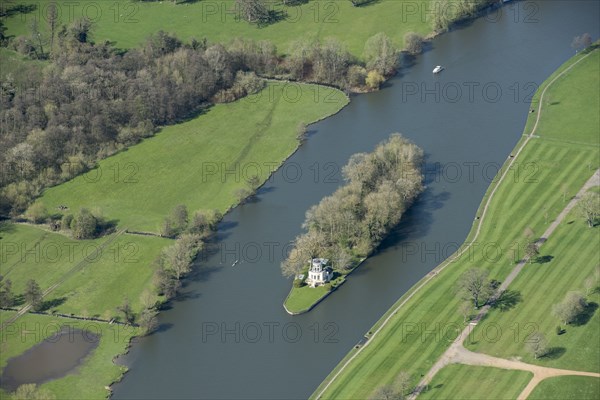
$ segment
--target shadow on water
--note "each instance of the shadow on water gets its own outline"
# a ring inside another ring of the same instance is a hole
[[[396,249],[404,243],[425,237],[429,232],[434,221],[432,215],[432,211],[442,208],[445,201],[449,200],[451,195],[449,192],[442,192],[435,195],[431,189],[426,189],[419,199],[413,205],[413,206],[404,213],[400,222],[382,242],[376,251],[378,253],[391,249]]]

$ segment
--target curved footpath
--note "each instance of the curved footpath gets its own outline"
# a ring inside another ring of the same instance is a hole
[[[454,257],[450,257],[431,272],[389,315],[373,333],[368,341],[353,354],[342,366],[317,395],[315,399],[320,399],[333,382],[337,379],[359,354],[373,342],[375,337],[381,332],[400,309],[433,278],[450,264],[452,260],[467,252],[480,235],[481,228],[492,200],[497,190],[518,158],[524,148],[534,135],[538,127],[542,112],[542,107],[544,96],[548,88],[556,81],[576,65],[595,52],[592,51],[569,66],[549,82],[541,93],[538,105],[536,120],[532,129],[514,155],[510,160],[489,196],[485,204],[474,235],[470,242],[461,248]],[[434,369],[439,362],[443,359],[446,353],[436,362],[425,377],[419,384],[413,393],[409,398],[413,399],[420,393],[439,369]],[[520,270],[514,272],[518,268],[518,264],[508,277],[513,279]],[[593,175],[598,176],[598,171]],[[544,236],[548,237],[545,232]],[[560,214],[564,217],[563,213]]]

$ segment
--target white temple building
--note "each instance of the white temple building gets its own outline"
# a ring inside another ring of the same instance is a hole
[[[308,276],[305,283],[312,287],[318,286],[328,282],[333,278],[333,271],[331,267],[327,266],[329,260],[322,258],[313,258],[310,262],[311,264],[308,272]]]

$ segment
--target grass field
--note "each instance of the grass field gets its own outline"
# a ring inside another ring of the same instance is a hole
[[[284,304],[288,311],[294,313],[301,313],[306,311],[316,303],[322,297],[330,291],[324,286],[320,286],[313,288],[308,286],[304,286],[300,288],[293,287],[290,292]]]
[[[13,282],[13,294],[22,294],[27,280],[35,279],[43,290],[66,277],[65,281],[53,291],[43,300],[55,303],[47,310],[67,314],[102,317],[108,319],[118,316],[117,307],[128,297],[131,307],[138,313],[141,309],[140,296],[144,289],[150,287],[153,274],[152,262],[163,247],[171,243],[168,239],[146,236],[121,235],[104,247],[103,244],[111,240],[112,236],[93,240],[77,241],[58,234],[45,231],[31,226],[10,224],[1,232],[0,247],[2,254],[0,261],[0,274]],[[74,266],[82,267],[73,272],[69,272]]]
[[[524,231],[529,226],[538,237],[566,205],[562,192],[567,193],[567,199],[574,195],[599,166],[599,150],[597,146],[555,141],[575,131],[596,135],[599,118],[596,107],[598,94],[597,66],[600,52],[596,52],[560,79],[567,81],[573,76],[586,75],[589,79],[588,84],[581,88],[578,94],[590,99],[576,107],[566,99],[560,105],[552,108],[553,112],[574,113],[579,116],[568,129],[537,131],[542,137],[530,141],[517,160],[518,175],[507,176],[491,202],[474,251],[468,252],[457,259],[419,290],[413,289],[403,296],[371,330],[375,330],[405,298],[414,293],[413,297],[393,315],[385,327],[353,360],[323,393],[323,398],[367,398],[380,386],[391,383],[401,370],[411,374],[415,384],[440,356],[464,325],[458,310],[460,302],[455,293],[455,282],[464,271],[474,266],[489,270],[491,279],[502,281],[514,266],[514,261],[521,257],[526,240]],[[312,396],[317,396],[345,362],[358,351],[353,348]],[[580,271],[571,267],[562,278],[566,281],[576,280]],[[578,229],[586,223],[578,218],[570,229]],[[573,253],[578,257],[569,261],[573,266],[586,254]],[[593,144],[594,137],[580,136],[580,140]],[[544,297],[543,304],[551,304],[559,300]],[[594,331],[596,339],[588,337],[589,342],[597,345],[598,331]],[[530,268],[549,268],[544,264],[531,264]],[[579,59],[580,55],[567,62],[571,64]],[[544,107],[544,116],[552,114]],[[553,136],[545,140],[544,133]],[[542,252],[546,254],[546,248],[542,247]]]
[[[97,399],[106,398],[108,393],[104,386],[118,379],[127,368],[113,364],[112,358],[125,351],[131,338],[138,333],[136,328],[87,321],[83,321],[32,314],[25,314],[10,326],[0,331],[0,368],[4,368],[8,360],[16,356],[57,332],[62,327],[67,326],[73,329],[85,329],[101,336],[99,344],[75,372],[60,379],[45,383],[41,387],[52,393],[55,399]],[[14,313],[6,311],[0,311],[0,323],[11,317]],[[6,395],[0,389],[0,397],[4,399]]]
[[[69,14],[78,19],[85,15],[94,22],[93,40],[100,42],[107,40],[116,42],[116,46],[122,48],[136,47],[150,35],[160,30],[176,34],[183,40],[207,38],[211,42],[227,42],[236,37],[251,38],[257,40],[270,40],[277,46],[280,53],[287,53],[291,43],[299,38],[314,40],[335,37],[344,43],[353,55],[360,57],[367,39],[380,31],[387,33],[398,46],[403,46],[403,35],[411,30],[426,36],[432,29],[428,19],[430,0],[382,0],[365,7],[353,7],[349,0],[312,0],[305,4],[287,8],[288,18],[268,26],[260,28],[238,19],[234,8],[235,0],[199,1],[176,5],[167,0],[159,2],[137,2],[126,0],[105,1],[81,0],[69,8],[68,1],[56,1],[67,22]],[[28,14],[16,14],[6,19],[7,35],[27,35],[30,24],[35,17],[42,20],[40,27],[45,30],[46,1],[36,0],[8,0],[6,8],[13,4],[37,5],[37,9]],[[268,2],[277,10],[285,9],[278,2]],[[347,35],[350,28],[353,35]]]
[[[528,400],[594,400],[600,398],[600,379],[591,377],[573,376],[558,377],[550,378],[543,381],[537,386],[528,398]]]
[[[423,392],[419,397],[421,399],[444,399],[477,400],[486,399],[503,400],[516,399],[519,394],[525,387],[534,374],[524,371],[509,370],[487,367],[480,367],[456,364],[452,364],[445,367],[436,374],[427,391]],[[481,383],[488,380],[490,375],[494,375],[494,385]]]
[[[248,187],[246,180],[256,173],[261,183],[298,147],[297,126],[302,122],[308,124],[335,113],[345,106],[349,100],[341,91],[314,85],[294,84],[288,87],[284,83],[274,82],[258,94],[233,103],[216,105],[200,116],[188,122],[164,128],[160,133],[129,149],[99,162],[98,168],[61,185],[47,190],[40,199],[51,211],[59,205],[66,205],[73,209],[99,207],[107,217],[118,221],[118,225],[133,230],[157,232],[163,220],[177,204],[185,204],[190,212],[201,209],[218,209],[223,212],[237,203],[236,189]]]
[[[577,217],[575,212],[571,212],[542,248],[541,256],[546,256],[552,260],[543,264],[528,264],[510,287],[511,292],[518,294],[520,301],[511,309],[507,311],[492,310],[481,324],[475,328],[473,334],[474,344],[468,340],[464,343],[470,350],[486,353],[503,358],[520,357],[523,361],[550,367],[596,372],[600,372],[600,347],[597,340],[600,329],[600,316],[596,309],[600,300],[600,293],[597,291],[586,297],[591,306],[586,314],[590,314],[577,324],[565,326],[552,314],[552,305],[561,301],[569,291],[580,291],[585,293],[583,282],[590,275],[598,264],[598,249],[592,243],[600,243],[600,231],[596,228],[590,229]],[[525,342],[532,332],[542,332],[547,339],[551,353],[547,356],[536,360],[527,350]],[[483,330],[492,325],[498,328],[503,333],[490,335],[490,340],[485,340]],[[563,334],[557,336],[555,328],[559,325],[567,331]]]

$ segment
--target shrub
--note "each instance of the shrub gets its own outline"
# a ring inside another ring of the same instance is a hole
[[[404,40],[406,51],[412,54],[420,54],[423,49],[423,44],[424,40],[422,36],[413,32],[409,32],[404,35]]]
[[[30,206],[26,213],[26,218],[35,224],[39,224],[45,222],[48,217],[48,213],[46,208],[43,204],[38,202]]]
[[[73,219],[71,223],[71,228],[74,239],[89,239],[94,238],[97,232],[98,225],[98,221],[90,211],[84,208],[82,208],[79,212]]]
[[[383,82],[385,81],[384,77],[378,72],[374,70],[369,72],[367,76],[366,81],[367,86],[373,89],[378,89]]]

